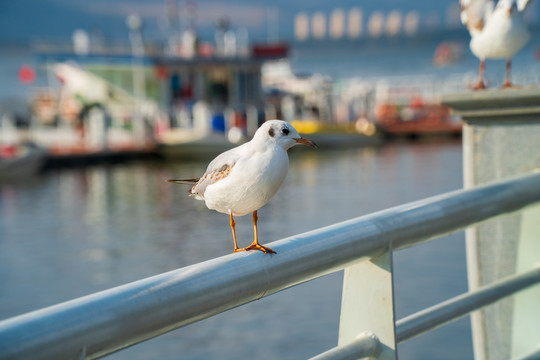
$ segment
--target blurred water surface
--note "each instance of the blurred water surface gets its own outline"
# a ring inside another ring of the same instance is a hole
[[[166,183],[165,179],[200,176],[208,163],[202,162],[145,162],[108,166],[56,170],[22,182],[0,185],[0,320],[9,317],[139,279],[230,253],[233,247],[227,215],[207,210],[203,203],[187,196],[187,187]],[[462,184],[460,141],[393,143],[382,147],[333,151],[300,149],[291,150],[291,168],[283,186],[272,201],[259,211],[260,242],[265,243],[400,204],[460,188]],[[341,272],[312,281],[178,330],[112,355],[110,359],[299,359],[311,357],[337,344],[342,276]],[[467,290],[463,233],[459,233],[394,254],[397,319]],[[400,359],[472,359],[471,337],[468,319],[463,319],[400,346]],[[238,239],[242,247],[252,241],[251,216],[237,218]]]

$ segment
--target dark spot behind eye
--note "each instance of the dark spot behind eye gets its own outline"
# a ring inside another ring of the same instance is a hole
[[[271,136],[269,137],[274,137],[275,135],[274,129],[272,128],[270,128],[268,132],[268,134]]]
[[[284,135],[288,135],[290,131],[289,130],[288,128],[283,128],[281,131],[282,134]]]

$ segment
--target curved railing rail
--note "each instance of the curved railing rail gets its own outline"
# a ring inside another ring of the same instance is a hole
[[[343,269],[362,260],[374,259],[388,251],[411,246],[502,214],[513,212],[540,201],[540,173],[520,177],[472,189],[456,191],[399,206],[277,241],[269,245],[278,253],[272,256],[256,252],[232,254],[100,292],[5,320],[0,322],[0,359],[94,359],[192,323],[328,273]],[[371,349],[380,333],[364,337],[362,349]],[[354,346],[344,349],[332,349],[328,358],[340,358],[338,354],[348,353]],[[398,323],[398,330],[406,328]]]

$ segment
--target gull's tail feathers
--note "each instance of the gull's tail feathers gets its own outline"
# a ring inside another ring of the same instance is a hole
[[[178,184],[188,185],[192,185],[196,184],[199,180],[201,178],[194,178],[192,179],[168,179],[167,182]]]

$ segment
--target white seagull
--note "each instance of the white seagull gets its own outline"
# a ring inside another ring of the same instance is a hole
[[[479,80],[473,89],[483,89],[487,87],[484,81],[485,59],[506,59],[506,78],[503,87],[511,87],[511,58],[530,40],[530,35],[526,27],[523,14],[531,0],[499,0],[495,7],[493,0],[460,0],[461,8],[461,21],[468,29],[471,35],[470,48],[473,54],[480,59]]]
[[[293,126],[283,120],[268,120],[258,129],[251,141],[223,153],[210,162],[202,178],[179,180],[168,180],[169,182],[193,185],[188,194],[199,200],[204,200],[207,207],[222,213],[229,214],[234,244],[234,252],[252,250],[257,250],[267,253],[276,253],[271,249],[259,244],[257,230],[257,210],[266,204],[275,194],[285,179],[289,166],[289,162],[287,150],[295,145],[300,144],[317,147],[313,141],[301,137]],[[236,240],[234,216],[242,216],[253,212],[254,240],[252,244],[244,248],[239,248]]]

